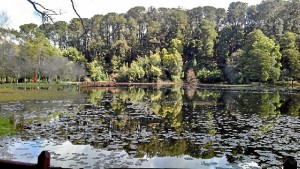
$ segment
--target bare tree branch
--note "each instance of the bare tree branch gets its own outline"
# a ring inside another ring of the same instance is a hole
[[[9,18],[6,12],[2,11],[0,13],[0,28],[2,28],[6,25],[8,24]]]
[[[80,20],[84,30],[84,34],[87,34],[87,31],[85,26],[83,20],[77,11],[74,4],[73,0],[71,0],[72,6],[73,9],[76,14]]]
[[[53,21],[53,20],[52,16],[55,15],[60,15],[62,14],[61,11],[57,12],[53,10],[46,8],[42,5],[39,3],[35,2],[31,0],[27,0],[31,5],[32,3],[32,5],[36,12],[37,12],[42,16],[43,22],[45,21],[49,21],[49,19],[52,23]]]
[[[42,16],[43,22],[44,23],[45,21],[49,21],[54,22],[52,16],[55,15],[61,15],[62,13],[61,11],[57,12],[51,9],[45,7],[41,4],[32,0],[27,0],[31,5],[32,3],[32,5],[36,12],[37,12]],[[85,26],[83,20],[77,11],[75,7],[74,1],[72,0],[70,0],[72,4],[72,7],[74,11],[80,20],[82,26],[84,30],[84,34],[87,34],[87,31]]]

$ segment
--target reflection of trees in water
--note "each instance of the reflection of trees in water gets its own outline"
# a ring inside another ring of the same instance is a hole
[[[183,118],[181,109],[182,111],[183,99],[182,101],[183,90],[179,88],[173,88],[170,93],[167,94],[169,95],[165,95],[162,97],[161,108],[159,112],[159,114],[163,117],[164,121],[169,122],[170,122],[171,127],[180,127]]]
[[[87,102],[94,105],[98,105],[101,100],[102,100],[104,96],[107,91],[103,89],[104,90],[97,89],[99,90],[94,89],[96,90],[89,90],[88,95],[89,93],[89,96],[87,100]]]
[[[139,144],[138,146],[137,153],[137,157],[142,157],[146,155],[151,158],[157,156],[161,157],[168,156],[179,156],[183,154],[187,154],[186,149],[187,151],[187,140],[185,139],[176,140],[172,139],[161,139],[156,135],[154,135],[150,140],[150,142],[148,143]]]
[[[121,92],[119,94],[119,98],[123,101],[130,101],[131,103],[135,103],[143,101],[145,94],[145,93],[144,89],[140,88],[137,88],[131,87],[129,88],[127,89],[129,90],[121,90]]]
[[[178,156],[184,154],[202,158],[211,158],[215,156],[218,151],[223,152],[223,148],[216,148],[214,140],[209,140],[199,144],[195,144],[198,140],[191,141],[189,137],[182,137],[183,133],[189,133],[192,137],[200,133],[207,138],[219,135],[227,130],[221,131],[223,126],[230,130],[237,129],[236,121],[243,118],[259,118],[252,123],[259,123],[261,133],[270,131],[279,118],[282,107],[281,102],[285,105],[290,107],[285,109],[288,112],[300,110],[296,106],[292,107],[296,102],[297,98],[289,97],[280,100],[279,92],[269,93],[252,93],[228,92],[197,90],[192,100],[187,101],[183,92],[184,90],[180,88],[164,88],[160,89],[154,88],[142,88],[133,87],[129,88],[123,88],[114,93],[104,90],[97,92],[91,92],[90,98],[95,98],[94,103],[100,107],[101,111],[104,115],[100,117],[85,117],[87,118],[96,119],[96,121],[86,119],[86,121],[93,121],[92,124],[102,126],[99,130],[95,131],[95,138],[102,132],[119,133],[113,137],[121,142],[131,143],[124,138],[131,137],[136,137],[136,140],[143,138],[143,132],[151,133],[147,137],[146,142],[137,142],[137,158],[146,155],[151,157],[156,156]],[[173,131],[173,136],[169,138],[163,137],[160,133]],[[113,143],[106,140],[101,140],[103,147]],[[246,125],[241,125],[239,132],[245,129]],[[126,150],[131,151],[130,147],[125,147]],[[77,139],[78,144],[83,142]],[[107,111],[108,116],[103,112]]]
[[[283,115],[284,114],[290,115],[294,117],[299,117],[300,115],[300,106],[299,102],[300,98],[300,93],[295,93],[297,94],[289,95],[284,95],[282,99],[282,105],[280,109]]]
[[[205,91],[207,90],[201,91],[200,90],[196,92],[197,96],[199,100],[210,101],[214,100],[214,101],[218,99],[220,97],[221,93],[216,91]]]
[[[265,120],[270,120],[274,118],[278,119],[278,117],[280,114],[279,108],[280,106],[280,96],[278,92],[274,92],[274,93],[261,93],[257,99],[258,106],[256,111],[258,112],[260,118],[264,119]]]
[[[264,121],[262,125],[258,129],[262,132],[267,132],[271,130],[276,122],[277,124],[281,113],[279,109],[281,105],[280,102],[280,96],[278,92],[274,92],[276,93],[265,93],[261,94],[259,100],[258,113],[260,118]]]
[[[197,88],[194,86],[187,86],[187,88],[185,90],[186,96],[187,94],[188,99],[193,100],[194,94],[195,96],[196,90]]]
[[[136,111],[140,111],[145,115],[153,113],[156,115],[161,116],[165,122],[169,123],[171,127],[180,127],[182,119],[182,110],[181,112],[183,102],[182,98],[183,90],[179,88],[166,89],[162,90],[147,90],[146,94],[145,89],[141,88],[136,88],[132,87],[127,90],[122,90],[118,93],[116,93],[112,96],[111,105],[112,109],[118,114],[122,114],[126,116],[127,113],[133,111],[132,108]]]
[[[215,135],[217,132],[214,126],[215,126],[213,120],[213,113],[212,112],[208,112],[207,115],[207,134],[211,135]]]
[[[238,120],[239,118],[243,118],[243,116],[257,116],[263,121],[259,129],[262,132],[267,132],[271,130],[279,118],[280,114],[280,109],[281,105],[280,100],[280,95],[277,91],[272,93],[270,92],[264,91],[260,93],[256,93],[232,92],[224,93],[221,100],[223,104],[222,108],[224,112],[234,120]]]

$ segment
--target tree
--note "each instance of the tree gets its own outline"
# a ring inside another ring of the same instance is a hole
[[[47,79],[48,83],[51,83],[53,79],[54,80],[56,81],[59,79],[64,80],[71,79],[70,76],[74,73],[72,72],[71,74],[70,69],[69,61],[68,59],[61,56],[51,56],[53,57],[49,57],[44,60],[40,69],[42,76],[43,76]]]
[[[218,66],[222,71],[224,76],[225,80],[231,83],[236,83],[238,78],[236,71],[237,62],[236,61],[237,58],[235,57],[238,52],[238,50],[242,48],[244,44],[244,31],[242,27],[238,26],[227,26],[221,30],[219,34],[217,42],[215,46],[215,53]]]
[[[66,48],[63,52],[63,56],[67,58],[72,61],[75,61],[81,63],[85,63],[86,61],[85,57],[75,48],[73,47],[70,47]]]
[[[298,0],[292,0],[283,6],[283,8],[281,14],[282,15],[285,22],[284,23],[284,29],[285,31],[289,31],[293,32],[297,34],[300,34],[300,11],[299,13],[300,5],[300,1]],[[284,0],[283,2],[285,2]]]
[[[258,5],[257,6],[256,8],[257,12],[255,17],[258,24],[259,29],[260,29],[268,36],[270,36],[274,37],[278,39],[282,34],[284,30],[284,18],[286,14],[284,14],[283,9],[286,3],[286,1],[280,0],[267,0],[269,1],[264,1]]]
[[[16,79],[15,82],[18,83],[19,81],[19,79],[24,78],[31,77],[29,76],[32,71],[32,70],[31,66],[26,57],[23,56],[18,53],[19,54],[15,55],[10,56],[10,57],[7,64],[8,68],[7,70],[13,74],[10,75]]]
[[[72,72],[75,76],[77,81],[81,81],[81,78],[86,75],[87,71],[86,73],[86,68],[84,64],[81,64],[76,62],[74,63],[73,61],[72,66],[72,70],[71,74]]]
[[[296,49],[296,35],[294,33],[290,32],[286,32],[281,38],[280,40],[280,44],[281,50],[294,49]]]
[[[120,57],[119,57],[115,55],[114,54],[111,60],[111,65],[112,65],[111,69],[112,73],[114,73],[118,72],[119,69],[121,65],[121,61]]]
[[[160,79],[163,74],[161,67],[161,58],[158,52],[154,54],[152,53],[150,53],[149,60],[151,66],[149,74],[149,77],[150,81],[156,81],[156,82],[160,80]]]
[[[216,44],[216,48],[215,52],[219,66],[223,67],[226,62],[231,55],[231,54],[235,52],[239,49],[244,45],[244,31],[241,27],[235,26],[227,26],[221,30],[219,34],[217,43]]]
[[[216,39],[217,35],[217,33],[213,24],[213,23],[206,19],[203,19],[200,24],[199,28],[195,31],[192,39],[187,48],[188,52],[187,54],[191,57],[196,59],[198,63],[202,66],[206,66],[209,64],[211,64],[214,59],[213,57],[214,55],[214,43]]]
[[[250,6],[243,2],[232,2],[227,10],[210,6],[198,7],[188,10],[184,10],[180,8],[159,8],[151,7],[147,9],[141,6],[133,7],[124,14],[114,13],[109,13],[105,15],[96,15],[91,18],[81,18],[75,8],[72,0],[71,1],[72,7],[78,17],[72,19],[69,23],[62,21],[58,21],[41,25],[29,24],[22,25],[19,32],[2,29],[0,39],[4,39],[4,34],[14,34],[19,43],[20,50],[36,71],[38,71],[42,62],[49,56],[54,56],[49,51],[55,52],[53,45],[64,51],[63,55],[74,61],[91,63],[96,60],[102,68],[102,72],[112,73],[126,80],[131,76],[132,81],[152,82],[162,80],[182,81],[184,72],[193,69],[201,82],[215,82],[225,80],[231,83],[239,83],[247,81],[275,81],[280,73],[280,57],[275,57],[277,49],[273,52],[258,47],[249,50],[249,44],[245,44],[245,40],[249,37],[249,33],[259,29],[267,36],[277,43],[281,44],[280,52],[285,55],[282,60],[282,79],[297,78],[289,68],[296,67],[297,53],[286,46],[291,41],[295,42],[295,49],[300,53],[299,22],[299,0],[266,0],[257,5]],[[60,14],[34,1],[28,0],[36,11],[44,18],[52,19],[52,15]],[[251,74],[248,63],[254,61],[243,56],[259,57],[262,62],[259,71],[253,65]],[[137,75],[131,72],[133,69],[144,71],[143,79],[134,77],[142,76],[142,71]],[[156,58],[159,54],[160,62],[152,63],[152,57]],[[295,33],[296,40],[290,35],[282,35],[287,32]],[[173,39],[180,40],[180,45],[176,46]],[[265,39],[258,39],[256,43],[262,43]],[[261,46],[270,46],[268,43]],[[76,54],[75,48],[80,55]],[[274,60],[265,58],[276,58]],[[121,69],[126,71],[122,73]]]
[[[53,38],[54,44],[58,45],[59,49],[63,50],[67,48],[67,40],[68,24],[64,21],[58,21],[53,24]]]
[[[248,5],[249,4],[238,1],[239,2],[234,2],[230,3],[227,14],[227,18],[229,23],[234,26],[244,26],[246,21],[246,14]]]
[[[61,51],[55,47],[51,45],[48,39],[42,34],[37,33],[37,34],[33,35],[36,36],[32,38],[28,37],[27,38],[20,46],[22,53],[22,55],[26,56],[30,62],[34,71],[39,72],[40,69],[43,61],[47,58],[53,56],[61,56]]]
[[[275,42],[271,39],[264,35],[261,30],[255,30],[248,35],[247,39],[243,48],[243,53],[241,57],[239,67],[242,73],[245,82],[254,81],[265,82],[269,80],[274,81],[278,80],[280,74],[281,62],[280,64],[281,55],[279,51],[279,46],[276,46]]]
[[[145,36],[146,25],[145,21],[146,23],[145,17],[146,11],[145,7],[139,6],[132,8],[126,13],[126,18],[132,18],[136,21],[137,25],[134,23],[133,28],[135,29],[135,26],[137,26],[137,37],[136,35],[138,45],[141,46],[142,46],[144,36]]]
[[[294,33],[290,32],[286,32],[282,37],[280,41],[281,48],[282,52],[282,74],[283,78],[287,78],[292,81],[300,79],[300,54],[296,46],[296,36]]]
[[[189,86],[197,86],[198,84],[198,80],[193,69],[189,69],[187,73],[186,74],[186,82],[187,82]]]
[[[218,34],[217,33],[214,24],[210,21],[206,19],[203,19],[200,23],[200,27],[197,29],[195,31],[192,39],[188,45],[185,54],[189,57],[190,65],[194,65],[194,61],[197,65],[194,67],[196,67],[197,75],[200,79],[202,81],[210,82],[217,81],[221,78],[221,73],[217,66],[215,57],[214,52],[215,41]]]
[[[89,71],[91,75],[92,80],[95,81],[102,81],[107,79],[107,75],[105,71],[104,70],[103,66],[96,60],[93,61],[89,63],[87,63],[87,68]]]
[[[138,61],[133,61],[130,65],[130,67],[128,71],[128,78],[129,82],[138,82],[142,80],[145,74],[145,70],[144,72],[143,67],[140,66],[137,62]]]
[[[83,53],[85,52],[84,50],[84,46],[85,47],[83,43],[84,39],[82,39],[82,35],[84,31],[83,26],[82,27],[80,19],[76,18],[72,18],[68,26],[68,41],[68,46],[71,46],[77,48],[77,50],[78,50]]]
[[[179,8],[177,9],[168,9],[163,12],[167,12],[166,13],[161,15],[163,18],[161,25],[161,28],[162,38],[160,42],[161,47],[165,48],[169,46],[172,39],[177,39],[183,42],[186,33],[189,29],[188,20],[187,15],[184,10],[183,10]]]
[[[39,28],[38,29],[38,25],[31,23],[29,24],[24,24],[20,26],[19,25],[20,30],[20,34],[23,35],[24,38],[26,39],[35,38],[39,36],[43,36],[43,35]]]
[[[9,18],[6,12],[4,11],[0,11],[0,28],[5,28],[3,27],[7,26],[8,22],[9,22]]]
[[[199,27],[201,20],[202,22],[203,16],[203,8],[201,7],[197,7],[192,9],[191,9],[186,12],[188,16],[188,22],[190,26],[191,30],[191,32],[193,32]]]
[[[166,49],[162,49],[161,53],[162,59],[162,63],[165,73],[165,77],[166,79],[170,79],[174,82],[181,82],[182,76],[183,78],[183,63],[181,54],[178,50],[182,49],[181,45],[182,45],[180,40],[176,39],[173,39],[171,42],[171,46],[169,49],[169,53]]]
[[[240,73],[238,68],[239,64],[239,61],[242,55],[243,55],[243,51],[240,49],[230,55],[226,61],[226,64],[224,68],[224,75],[226,79],[229,83],[241,83],[242,81],[241,71]]]
[[[32,71],[31,64],[28,59],[20,50],[19,46],[11,41],[4,40],[0,45],[0,77],[11,77],[15,78],[15,82],[18,83],[19,79],[28,77],[28,76]]]
[[[206,20],[208,20],[213,23],[216,24],[216,8],[212,6],[204,6],[203,9],[203,15]]]
[[[299,80],[300,78],[300,54],[297,50],[293,49],[287,49],[282,52],[283,71],[283,75],[288,77],[291,81],[292,79],[292,85],[294,80]]]

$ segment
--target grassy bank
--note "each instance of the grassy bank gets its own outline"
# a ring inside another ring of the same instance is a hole
[[[40,84],[28,84],[23,83],[25,84],[17,84],[19,85],[11,84],[1,84],[0,87],[0,102],[22,101],[33,100],[43,100],[64,99],[69,99],[77,97],[81,94],[75,89],[77,88],[70,88],[69,90],[68,86],[64,85],[54,84],[56,85]]]
[[[11,123],[10,119],[6,118],[0,116],[0,136],[10,135],[16,133],[16,129],[12,123]]]

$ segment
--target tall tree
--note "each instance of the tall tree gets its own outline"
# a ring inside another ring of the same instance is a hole
[[[59,49],[63,50],[67,48],[68,47],[67,44],[67,40],[68,26],[67,22],[63,21],[58,21],[54,23],[53,26],[54,31],[53,32],[53,41],[54,41],[57,46],[58,44]]]
[[[284,1],[285,3],[284,7],[281,13],[285,22],[284,26],[284,30],[287,31],[293,32],[297,34],[300,34],[300,0],[290,0],[289,3],[288,3]]]
[[[239,2],[234,2],[230,3],[227,14],[227,18],[228,22],[230,25],[239,26],[244,26],[246,22],[246,14],[248,5],[249,4],[238,1]]]
[[[44,60],[49,57],[54,56],[61,56],[61,51],[54,46],[51,45],[50,42],[45,36],[39,28],[34,24],[26,24],[20,26],[20,30],[22,37],[24,37],[22,41],[23,41],[20,45],[20,50],[22,51],[22,55],[27,57],[30,62],[32,66],[32,69],[38,72],[39,72],[40,69]]]
[[[162,63],[165,73],[165,78],[170,79],[174,82],[181,82],[181,81],[183,77],[183,67],[182,54],[180,50],[182,50],[182,45],[181,41],[177,39],[173,39],[171,42],[171,45],[168,52],[165,48],[161,52],[162,59]]]
[[[226,27],[222,29],[219,33],[218,40],[215,46],[215,53],[217,61],[218,66],[223,72],[225,79],[230,81],[233,82],[230,77],[232,77],[231,72],[229,76],[228,67],[235,67],[237,62],[233,61],[237,58],[234,56],[238,56],[236,52],[243,47],[244,43],[244,31],[242,27],[236,26],[226,26]]]
[[[163,37],[160,44],[162,48],[163,47],[168,47],[170,42],[173,40],[171,39],[178,39],[183,42],[186,32],[189,29],[187,16],[184,10],[180,9],[168,9],[163,12],[167,12],[166,13],[162,15],[163,19],[161,26],[161,32]]]
[[[296,36],[295,34],[291,32],[288,32],[284,34],[280,41],[282,52],[282,66],[283,64],[282,70],[283,78],[285,79],[292,80],[292,84],[294,80],[299,80],[300,78],[300,54],[296,47]]]
[[[261,30],[256,30],[252,32],[248,36],[243,49],[243,53],[241,57],[240,62],[239,68],[240,68],[244,78],[245,82],[254,81],[265,82],[269,80],[274,81],[278,80],[280,74],[281,62],[280,64],[281,54],[279,51],[279,46],[276,46],[275,42],[271,39],[264,35]]]
[[[146,31],[146,22],[145,17],[146,11],[145,7],[139,6],[132,8],[126,13],[126,18],[132,18],[136,21],[137,25],[137,41],[139,46],[141,46],[143,43],[143,39],[145,35]]]
[[[284,24],[283,19],[284,15],[282,13],[283,8],[286,1],[280,0],[269,0],[265,1],[262,1],[262,3],[258,4],[256,8],[257,11],[256,16],[256,20],[260,29],[268,36],[272,36],[276,38],[277,38],[282,35],[282,34],[284,30],[283,28]]]
[[[104,61],[104,58],[107,53],[108,53],[108,50],[109,49],[105,48],[105,42],[104,35],[106,35],[102,24],[103,20],[103,16],[101,15],[95,15],[91,18],[90,39],[90,40],[88,44],[88,48],[90,56],[90,60],[94,60],[97,59],[101,61]]]

